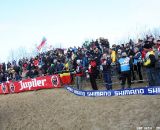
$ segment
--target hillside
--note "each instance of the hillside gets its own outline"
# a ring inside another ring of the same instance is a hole
[[[154,128],[158,125],[160,128],[160,96],[133,96],[111,97],[96,97],[98,98],[80,97],[76,96],[70,93],[64,89],[50,89],[46,90],[42,90],[9,95],[1,95],[0,98],[1,105],[0,106],[0,129],[3,130],[39,130],[136,130],[137,127],[142,126],[151,126]]]

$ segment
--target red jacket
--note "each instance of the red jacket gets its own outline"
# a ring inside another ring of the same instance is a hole
[[[93,61],[90,61],[88,71],[90,73],[95,73],[96,75],[97,71],[97,64],[95,60],[91,60]]]
[[[142,54],[142,59],[144,59],[146,54],[146,53],[143,49]]]

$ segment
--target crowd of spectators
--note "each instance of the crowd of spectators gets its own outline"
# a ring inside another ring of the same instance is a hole
[[[117,45],[115,44],[111,46],[109,43],[108,39],[100,38],[87,44],[83,44],[82,47],[71,47],[65,50],[59,48],[38,54],[36,57],[19,59],[20,60],[15,60],[11,62],[5,63],[0,64],[0,82],[6,82],[7,80],[11,80],[16,81],[27,78],[34,78],[40,76],[48,75],[57,74],[67,71],[71,72],[75,72],[80,77],[89,74],[91,79],[90,78],[91,84],[93,89],[97,90],[96,81],[97,76],[101,71],[103,74],[104,80],[106,83],[106,89],[112,89],[112,81],[109,73],[119,73],[119,78],[121,81],[123,77],[122,77],[120,68],[123,66],[119,63],[119,59],[124,56],[125,57],[129,57],[130,62],[131,66],[130,70],[131,80],[139,79],[143,83],[142,67],[149,68],[154,68],[151,73],[159,72],[160,65],[156,63],[159,59],[160,44],[160,40],[156,39],[152,36],[147,36],[143,39],[139,39],[138,42],[133,42],[131,39],[128,43]],[[155,58],[155,64],[152,56],[147,57],[150,58],[151,62],[145,66],[146,58],[146,54],[149,51],[153,51]],[[148,75],[149,80],[158,80],[154,74],[150,74],[152,75]],[[149,84],[153,86],[158,84],[155,84],[150,81]],[[115,66],[114,72],[109,71]],[[95,76],[93,76],[91,71],[94,71]],[[138,79],[135,75],[136,72],[139,77]],[[96,66],[96,69],[94,70],[93,66]],[[91,63],[91,61],[95,61],[95,65],[93,62]],[[124,83],[121,85],[124,87]],[[128,82],[128,88],[130,85]],[[91,68],[92,66],[92,70],[90,70]],[[160,75],[160,73],[156,75]],[[81,83],[79,82],[77,85]],[[150,73],[151,71],[147,72]]]

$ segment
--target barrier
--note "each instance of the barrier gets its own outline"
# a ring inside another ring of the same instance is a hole
[[[50,76],[44,76],[31,79],[27,79],[19,81],[13,82],[10,81],[6,83],[2,83],[0,86],[0,94],[16,93],[28,91],[30,91],[42,89],[58,88],[62,87],[61,86],[61,84],[60,80],[59,75],[54,75]]]
[[[126,89],[122,90],[123,89],[117,90],[95,90],[97,91],[93,90],[79,90],[69,86],[64,87],[70,92],[78,96],[96,97],[109,96],[109,97],[112,96],[118,96],[133,95],[159,95],[160,93],[160,86],[151,87],[147,87],[133,88]]]
[[[60,78],[59,75],[54,75],[50,76],[43,76],[35,78],[22,80],[20,81],[13,82],[9,81],[5,83],[0,84],[0,94],[17,93],[28,91],[30,91],[42,89],[59,88],[61,87],[61,82],[63,79]],[[72,87],[68,86],[65,87],[65,88],[76,95],[81,96],[95,97],[104,96],[116,96],[133,95],[156,95],[160,94],[160,86],[152,87],[148,87],[134,88],[122,90],[123,89],[117,90],[100,90],[96,91],[90,90],[78,90]],[[63,85],[64,83],[69,84],[70,80],[70,75],[67,74],[67,75],[62,76],[65,77],[63,82],[62,83]],[[66,83],[65,81],[66,77],[68,76],[68,77]]]

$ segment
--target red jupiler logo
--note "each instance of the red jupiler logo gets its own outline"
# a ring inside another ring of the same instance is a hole
[[[51,78],[52,85],[55,87],[58,87],[59,81],[58,77],[55,75],[54,74]]]
[[[15,87],[13,83],[11,83],[10,86],[10,92],[13,93],[14,93],[15,89]]]
[[[6,93],[6,85],[2,83],[1,86],[2,92],[5,93]]]

